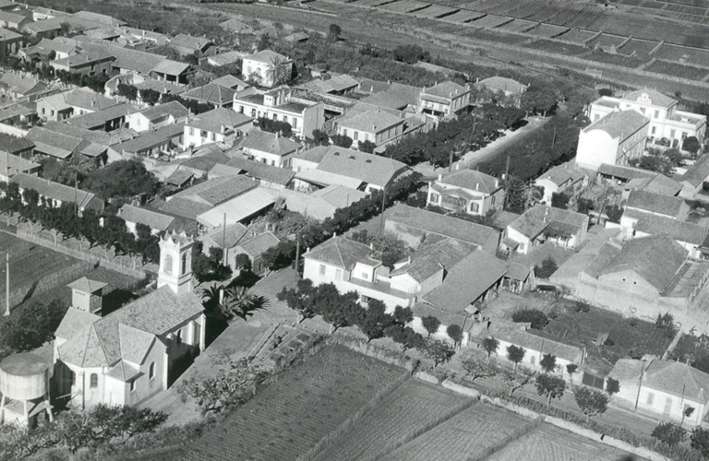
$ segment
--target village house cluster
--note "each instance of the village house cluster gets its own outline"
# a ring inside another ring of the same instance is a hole
[[[519,365],[539,372],[544,354],[555,355],[558,375],[576,384],[604,389],[608,378],[618,380],[621,390],[613,398],[618,406],[699,426],[709,410],[709,375],[684,363],[654,357],[622,358],[602,371],[592,365],[585,348],[573,342],[539,336],[530,325],[490,317],[485,307],[502,293],[524,294],[544,287],[606,311],[650,321],[669,313],[683,333],[709,334],[709,315],[704,307],[709,296],[709,218],[706,214],[709,155],[704,154],[707,117],[681,110],[677,101],[652,89],[642,89],[596,99],[587,108],[588,125],[580,130],[575,159],[542,172],[524,191],[530,198],[520,214],[505,210],[510,198],[510,180],[456,164],[427,176],[416,188],[424,203],[396,203],[384,210],[386,196],[396,184],[418,175],[411,166],[381,154],[407,137],[426,133],[495,96],[496,105],[519,108],[527,85],[497,75],[468,85],[450,80],[423,87],[315,70],[311,80],[293,85],[294,60],[269,49],[224,49],[205,37],[171,36],[131,27],[114,18],[87,12],[67,13],[0,1],[0,58],[12,57],[20,64],[0,77],[0,182],[18,190],[23,204],[54,208],[71,206],[76,216],[101,215],[101,227],[117,216],[136,240],[152,236],[159,240],[155,282],[138,297],[109,312],[103,305],[109,283],[82,277],[68,283],[72,304],[56,330],[49,363],[31,354],[20,354],[0,363],[0,422],[27,424],[42,411],[51,414],[50,400],[60,396],[76,409],[89,409],[98,405],[138,406],[171,386],[185,365],[206,348],[206,314],[193,286],[193,258],[221,254],[221,263],[238,275],[245,255],[256,276],[269,272],[263,253],[286,242],[298,241],[296,268],[314,285],[331,284],[342,294],[355,291],[362,306],[378,299],[390,314],[401,306],[412,309],[411,329],[426,336],[425,319],[435,317],[439,323],[431,337],[464,348],[477,348],[485,338],[496,338],[500,360],[510,345],[527,351]],[[353,232],[331,236],[313,247],[300,246],[300,236],[261,225],[268,213],[294,213],[310,223],[328,222],[344,209],[381,195],[382,205],[367,226],[405,246],[405,257],[386,262],[380,250]],[[95,172],[124,160],[136,160],[157,178],[160,194],[117,202],[78,185],[77,177],[63,182],[47,179],[47,165],[80,165]],[[670,151],[683,155],[683,163],[664,173],[643,166],[642,159]],[[241,62],[241,73],[194,84],[200,63],[216,68]],[[549,276],[538,276],[539,255],[550,249],[568,255]],[[24,70],[28,66],[65,77],[48,79]],[[82,82],[104,81],[101,89],[73,84],[70,79]],[[450,335],[452,324],[462,328],[460,341]],[[171,47],[171,59],[150,49]],[[696,410],[687,418],[686,404]],[[32,380],[33,391],[22,387]]]

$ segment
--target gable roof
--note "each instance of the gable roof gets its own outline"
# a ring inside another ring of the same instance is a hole
[[[170,46],[188,49],[194,51],[202,50],[204,48],[208,45],[212,43],[211,40],[205,37],[199,37],[181,33],[174,37],[169,41]]]
[[[399,275],[407,274],[415,280],[419,282],[423,282],[440,271],[445,271],[449,270],[460,261],[475,250],[474,246],[454,239],[445,238],[437,241],[428,243],[426,242],[416,251],[410,257],[410,262],[406,263],[390,272],[392,277]]]
[[[280,156],[288,155],[295,152],[299,147],[298,143],[278,134],[260,130],[251,130],[244,138],[239,147],[245,149],[252,149]]]
[[[176,61],[168,59],[163,59],[156,64],[149,72],[152,72],[170,75],[180,75],[187,71],[190,67],[190,64],[184,62]]]
[[[94,193],[72,187],[35,176],[23,173],[19,173],[13,177],[11,181],[15,183],[23,190],[32,189],[38,192],[41,196],[51,198],[66,203],[76,203],[79,208],[83,208],[96,198]]]
[[[182,94],[182,98],[194,99],[218,106],[221,106],[232,103],[235,92],[233,89],[211,82],[205,85],[191,89]]]
[[[390,113],[390,112],[378,108],[374,109],[370,109],[350,115],[346,115],[338,121],[339,126],[344,128],[357,130],[362,132],[375,133],[388,129],[391,127],[404,122],[404,118]]]
[[[437,183],[459,187],[471,190],[478,191],[488,194],[492,194],[502,187],[496,177],[478,171],[469,169],[463,169],[455,172],[436,181]]]
[[[486,87],[488,89],[494,92],[498,92],[499,91],[516,94],[522,93],[526,90],[527,86],[513,79],[499,76],[492,76],[479,81],[477,85]]]
[[[480,246],[484,248],[497,246],[499,240],[500,232],[494,228],[453,217],[439,214],[431,211],[402,204],[398,204],[385,211],[385,221],[413,227],[427,234],[448,237]]]
[[[493,337],[521,347],[527,351],[538,351],[544,354],[551,354],[555,356],[578,364],[583,356],[583,351],[579,347],[564,343],[548,338],[534,334],[534,331],[525,329],[523,325],[504,321],[493,321],[489,329],[482,332],[481,337]]]
[[[6,174],[11,176],[17,173],[28,173],[39,169],[41,165],[39,164],[19,156],[13,155],[7,152],[0,150],[0,174],[4,175]]]
[[[633,219],[636,221],[632,228],[640,232],[651,235],[666,235],[679,242],[683,242],[697,245],[701,245],[707,237],[709,230],[707,227],[694,223],[682,221],[672,218],[652,214],[630,209],[626,209],[622,217]]]
[[[664,107],[668,107],[673,105],[678,102],[676,100],[656,90],[647,88],[641,89],[629,92],[624,95],[623,99],[635,101],[644,96],[648,97],[653,105],[656,105]]]
[[[657,236],[650,236],[627,240],[620,249],[616,249],[615,254],[603,254],[604,261],[597,263],[598,259],[586,270],[590,275],[596,278],[606,275],[628,270],[633,271],[661,292],[670,285],[680,268],[687,258],[687,251],[676,242],[667,236],[661,235]]]
[[[67,285],[69,288],[74,289],[88,293],[93,293],[99,291],[108,286],[108,283],[100,281],[90,279],[84,276]]]
[[[230,109],[218,107],[207,112],[202,113],[193,117],[186,122],[187,126],[205,130],[217,133],[223,133],[225,129],[231,129],[252,123],[252,119],[245,115]]]
[[[368,96],[361,99],[360,101],[364,106],[371,105],[377,108],[395,110],[401,110],[408,106],[418,104],[419,96],[421,92],[421,88],[409,85],[393,82],[379,82],[371,81],[367,82],[360,80],[360,91],[364,90],[364,85],[369,85],[374,92]],[[377,92],[375,88],[378,84],[382,89]]]
[[[625,181],[628,181],[633,179],[648,178],[652,177],[656,173],[651,171],[629,166],[624,166],[604,163],[599,166],[598,172],[603,175],[615,177],[619,178]]]
[[[164,103],[148,107],[148,108],[139,113],[150,121],[154,121],[167,116],[171,116],[177,119],[188,116],[189,112],[188,109],[183,106],[179,101],[171,101]]]
[[[431,87],[425,88],[422,92],[422,94],[435,96],[441,98],[451,98],[458,95],[463,94],[470,91],[465,87],[452,81],[448,80],[440,83],[438,83]]]
[[[575,232],[588,225],[588,216],[583,214],[568,210],[542,205],[536,205],[526,211],[512,222],[508,226],[530,239],[534,239],[546,229],[552,226],[560,225],[567,228],[570,231]]]
[[[287,185],[295,175],[293,171],[286,168],[282,168],[251,160],[244,157],[234,157],[227,161],[226,165],[233,168],[236,168],[244,172],[248,176],[274,184]]]
[[[637,178],[629,180],[626,187],[629,189],[646,191],[667,196],[675,196],[681,191],[682,187],[680,183],[658,172],[657,174],[648,178]]]
[[[649,120],[634,110],[624,110],[620,111],[613,111],[582,129],[585,133],[594,130],[598,130],[606,132],[612,139],[617,139],[621,142],[628,138],[641,129],[646,128],[649,124]]]
[[[696,160],[694,164],[688,168],[686,172],[678,179],[682,182],[686,182],[695,187],[699,186],[706,180],[709,175],[709,154],[705,154]]]
[[[161,231],[166,231],[175,220],[173,216],[166,215],[149,209],[139,207],[129,204],[124,204],[118,211],[117,215],[127,222],[138,223],[143,224],[153,229]]]
[[[246,82],[231,74],[226,74],[211,81],[211,83],[217,85],[231,89],[244,88],[250,86]]]
[[[195,185],[173,195],[168,201],[168,203],[176,199],[185,199],[194,202],[211,206],[215,206],[240,195],[253,188],[257,187],[258,183],[244,176],[225,176],[227,177],[214,178]]]
[[[253,259],[258,257],[268,249],[277,245],[280,241],[274,234],[269,231],[266,231],[244,240],[236,246],[243,249],[245,254],[249,255]]]
[[[138,107],[131,103],[119,103],[94,112],[90,112],[80,116],[70,118],[67,122],[68,124],[82,128],[91,129],[98,128],[102,129],[107,122],[118,119],[139,111]]]
[[[248,56],[246,56],[243,58],[264,63],[269,64],[274,66],[282,63],[291,62],[291,59],[283,55],[278,53],[271,50],[263,50]]]
[[[232,224],[228,224],[225,228],[222,226],[216,228],[212,231],[205,235],[205,240],[209,240],[216,246],[223,248],[232,248],[244,238],[248,231],[247,227],[240,223],[237,222]]]
[[[370,252],[370,247],[362,243],[351,240],[341,236],[336,236],[322,243],[304,254],[304,258],[312,259],[350,271],[354,267],[357,262],[369,260]]]
[[[627,208],[632,208],[675,218],[680,217],[682,211],[688,207],[683,199],[678,197],[659,194],[643,190],[634,190],[630,192],[626,205]]]
[[[553,167],[538,177],[536,181],[547,180],[556,185],[561,186],[568,182],[574,183],[575,182],[581,180],[585,177],[585,173],[581,170],[568,165],[567,163],[563,165],[558,165]]]
[[[642,373],[643,377],[642,386],[664,392],[672,395],[689,399],[695,402],[706,403],[709,399],[709,375],[685,363],[667,360],[654,359],[649,362],[635,359],[620,359],[616,363],[609,375],[621,381],[630,381],[634,383],[638,382]],[[644,373],[640,370],[645,367]]]
[[[324,156],[317,167],[318,170],[358,179],[366,183],[383,187],[389,183],[398,173],[408,168],[406,164],[386,157],[348,149],[339,149],[335,148],[329,150]]]

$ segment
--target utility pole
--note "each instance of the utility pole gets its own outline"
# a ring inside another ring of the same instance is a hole
[[[223,265],[227,267],[227,251],[228,251],[226,247],[226,211],[223,215],[223,222],[222,237],[223,259]]]
[[[386,185],[385,183],[382,189],[382,198],[380,214],[380,233],[383,237],[384,233],[385,222],[384,217],[385,204],[386,192]]]
[[[5,281],[5,302],[6,308],[4,314],[6,317],[10,315],[10,278],[9,253],[9,249],[6,253]]]
[[[300,248],[300,240],[298,235],[296,232],[296,243],[295,264],[295,269],[296,281],[299,280],[299,270]]]

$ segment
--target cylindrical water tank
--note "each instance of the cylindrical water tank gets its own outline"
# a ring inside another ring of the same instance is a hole
[[[5,358],[0,364],[0,392],[7,397],[14,400],[30,400],[42,397],[47,394],[48,390],[49,372],[50,364],[41,356],[31,353],[18,353]]]

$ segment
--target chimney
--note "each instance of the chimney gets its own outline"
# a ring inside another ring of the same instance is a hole
[[[479,191],[479,183],[476,182],[475,189],[477,191]]]

